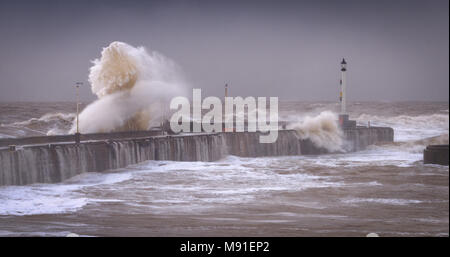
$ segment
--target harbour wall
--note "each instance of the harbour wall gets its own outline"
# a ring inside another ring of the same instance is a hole
[[[295,130],[279,130],[277,141],[271,144],[265,144],[259,143],[260,132],[207,133],[175,135],[147,135],[143,132],[133,132],[109,133],[109,139],[105,139],[104,135],[83,135],[82,142],[78,144],[68,141],[52,141],[47,136],[45,140],[34,138],[28,141],[26,139],[10,140],[2,145],[18,142],[22,144],[14,147],[0,147],[0,185],[22,185],[34,183],[57,183],[81,173],[88,172],[99,172],[107,170],[121,168],[148,160],[199,161],[216,161],[227,155],[248,157],[318,154],[327,153],[326,149],[318,148],[308,139],[304,140],[300,139]],[[345,147],[347,151],[360,151],[370,144],[393,141],[393,132],[392,128],[373,127],[369,128],[360,127],[344,131]],[[46,142],[39,144],[35,142]]]

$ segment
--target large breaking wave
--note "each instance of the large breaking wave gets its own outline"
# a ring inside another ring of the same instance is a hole
[[[299,135],[301,139],[310,139],[316,146],[324,148],[332,152],[343,151],[343,134],[337,123],[337,115],[329,111],[325,111],[314,117],[306,116],[302,122],[299,122],[289,125],[289,128],[296,130]]]
[[[134,130],[145,130],[159,123],[163,112],[162,106],[173,97],[186,94],[184,79],[178,66],[171,60],[157,52],[148,53],[144,47],[134,47],[122,42],[114,42],[102,50],[101,58],[94,60],[90,70],[89,79],[92,92],[97,95],[98,99],[86,107],[79,116],[79,129],[81,133],[89,133]],[[69,132],[73,134],[76,130],[76,119]]]

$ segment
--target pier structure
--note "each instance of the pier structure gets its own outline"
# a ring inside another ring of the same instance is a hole
[[[66,135],[0,139],[0,185],[22,185],[34,183],[53,183],[60,182],[71,177],[84,172],[99,172],[107,170],[121,168],[148,160],[199,161],[216,161],[228,155],[247,157],[280,156],[293,155],[313,155],[330,153],[327,149],[316,146],[314,142],[309,139],[302,139],[295,130],[278,129],[277,141],[270,143],[260,143],[260,137],[266,134],[259,132],[237,132],[233,129],[227,131],[226,118],[222,124],[225,132],[206,133],[199,131],[195,133],[172,133],[169,122],[163,122],[158,130],[86,134],[80,134],[78,128],[78,109],[77,111],[77,133],[73,135]],[[344,58],[341,63],[341,89],[340,93],[341,111],[339,118],[339,125],[343,133],[344,144],[340,146],[346,152],[363,150],[369,145],[384,142],[393,142],[394,132],[392,128],[368,126],[369,127],[356,126],[356,121],[351,121],[346,113],[346,78],[347,64]],[[193,121],[190,125],[191,129],[202,126]],[[225,99],[229,95],[228,84],[225,84]],[[285,123],[280,127],[286,127]]]
[[[216,161],[228,155],[251,157],[324,154],[327,150],[316,146],[310,139],[300,139],[295,130],[279,130],[277,142],[271,143],[259,143],[260,132],[229,132],[207,133],[192,133],[173,135],[164,135],[159,131],[140,131],[109,133],[80,134],[80,143],[74,143],[74,135],[52,136],[0,139],[0,186],[7,185],[22,185],[34,183],[57,183],[83,172],[99,172],[112,169],[117,169],[148,160],[197,161]],[[391,127],[360,127],[343,130],[345,140],[342,147],[347,151],[355,151],[362,150],[370,144],[393,141],[394,132]]]

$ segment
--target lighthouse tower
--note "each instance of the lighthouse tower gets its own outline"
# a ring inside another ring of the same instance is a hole
[[[343,57],[341,64],[341,69],[340,90],[340,97],[339,97],[341,105],[341,111],[339,115],[339,124],[341,128],[345,129],[349,129],[356,128],[356,121],[349,120],[349,116],[346,112],[346,79],[347,63]]]
[[[346,70],[347,70],[346,66],[347,64],[344,58],[343,57],[341,64],[341,78],[340,83],[341,89],[340,94],[341,110],[341,114],[345,114],[346,112]]]

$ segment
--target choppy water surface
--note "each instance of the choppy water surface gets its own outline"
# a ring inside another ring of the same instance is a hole
[[[362,236],[372,232],[385,236],[449,236],[449,166],[422,165],[422,151],[427,143],[448,143],[448,103],[424,103],[420,106],[415,103],[353,103],[349,109],[358,110],[350,114],[362,124],[370,121],[374,125],[386,125],[394,127],[396,143],[373,146],[364,151],[346,154],[333,154],[318,156],[302,156],[251,158],[228,156],[218,162],[187,162],[151,161],[104,173],[86,173],[59,184],[41,184],[0,187],[0,236],[42,235],[63,236],[71,232],[87,236]],[[280,104],[281,118],[288,120],[294,120],[306,115],[314,115],[323,110],[336,108],[332,103],[303,103],[292,102]],[[12,124],[34,118],[19,119],[11,117],[14,110],[7,116],[2,114],[3,129]],[[378,105],[378,111],[372,110]]]

